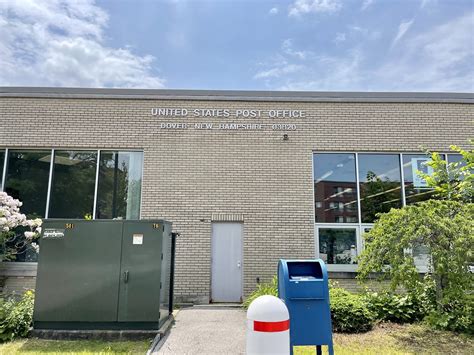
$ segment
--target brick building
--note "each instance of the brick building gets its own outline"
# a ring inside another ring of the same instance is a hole
[[[180,302],[238,301],[252,290],[257,282],[268,281],[275,273],[278,258],[324,258],[332,275],[348,285],[357,268],[357,255],[363,247],[363,233],[372,226],[376,213],[431,197],[431,192],[417,175],[426,160],[421,148],[447,153],[451,144],[467,147],[467,140],[474,137],[474,94],[414,93],[265,92],[44,88],[0,88],[0,181],[2,190],[22,200],[25,213],[48,218],[164,218],[173,222],[173,229],[180,233],[177,248],[175,295]],[[0,263],[4,291],[34,286],[35,256],[31,250],[22,250],[14,263]],[[459,160],[456,154],[446,154],[448,161]]]

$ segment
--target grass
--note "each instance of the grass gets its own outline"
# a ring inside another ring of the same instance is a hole
[[[60,341],[56,340],[47,340],[32,338],[28,339],[21,339],[0,345],[0,355],[29,354],[27,355],[66,354],[79,354],[83,355],[94,354],[145,354],[151,344],[152,339],[148,340],[134,341],[111,341],[89,340]]]
[[[396,355],[401,354],[474,354],[474,337],[450,332],[433,330],[421,324],[401,325],[387,323],[376,326],[372,331],[361,334],[344,334],[338,333],[334,334],[335,355],[372,354]],[[32,338],[33,339],[22,339],[0,345],[0,355],[29,354],[27,355],[66,354],[145,354],[150,345],[151,341],[106,341],[90,340],[68,341],[41,340]],[[315,354],[315,348],[306,347],[297,349],[293,355],[310,355]]]
[[[386,324],[380,324],[371,331],[363,334],[342,334],[338,333],[334,334],[334,346],[336,355],[345,355],[362,354],[367,355],[424,354],[474,354],[474,338],[466,335],[461,335],[450,332],[432,330],[421,324],[408,325]],[[306,355],[315,354],[315,349],[307,346],[306,349],[298,349],[293,355]]]

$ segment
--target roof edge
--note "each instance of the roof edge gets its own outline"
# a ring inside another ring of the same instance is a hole
[[[0,87],[0,97],[56,98],[97,99],[130,99],[153,100],[193,100],[216,101],[256,101],[279,102],[394,102],[441,103],[474,103],[474,93],[413,92],[347,92],[325,91],[318,92],[306,91],[252,91],[230,90],[187,90],[165,89],[132,89],[98,88],[73,88],[51,87]]]

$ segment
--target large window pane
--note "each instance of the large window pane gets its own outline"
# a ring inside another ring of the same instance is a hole
[[[140,215],[141,189],[142,176],[143,152],[131,152],[101,151],[100,160],[97,210],[97,214],[96,218],[107,219],[117,218],[130,219],[139,219]]]
[[[395,154],[359,154],[359,174],[362,223],[373,223],[376,218],[376,214],[387,212],[392,208],[398,208],[402,206],[400,162],[399,155]]]
[[[0,190],[2,186],[3,172],[4,163],[5,151],[1,150],[0,151]]]
[[[356,229],[348,228],[319,228],[318,234],[319,236],[319,257],[328,264],[356,264],[357,252],[357,244]]]
[[[51,150],[45,150],[44,151],[38,150],[34,151],[28,150],[9,150],[7,166],[7,171],[4,191],[13,197],[23,202],[23,206],[21,208],[21,212],[32,218],[35,217],[44,217],[46,207],[47,191],[48,187]]]
[[[343,223],[358,223],[355,161],[355,155],[347,153],[336,154],[324,153],[314,154],[314,182],[315,204],[315,222]]]
[[[53,177],[51,193],[49,217],[54,218],[84,218],[87,216],[92,216],[93,210],[96,171],[97,167],[97,151],[56,151],[54,158]]]
[[[428,156],[421,154],[416,155],[414,154],[403,154],[403,162],[406,204],[411,204],[432,198],[433,194],[433,189],[428,186],[425,180],[421,178],[417,171],[420,171],[426,174],[430,174],[434,171],[425,163],[431,160]]]

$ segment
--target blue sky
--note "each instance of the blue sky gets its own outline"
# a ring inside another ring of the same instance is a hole
[[[474,92],[474,0],[291,0],[286,1],[248,0],[113,0],[0,0],[0,73],[0,85],[45,86],[120,87],[199,89],[381,91],[429,91]]]

